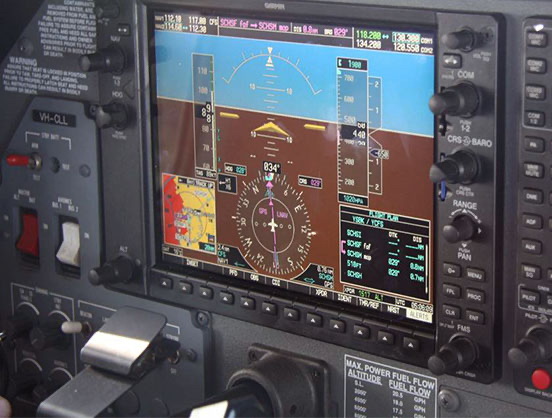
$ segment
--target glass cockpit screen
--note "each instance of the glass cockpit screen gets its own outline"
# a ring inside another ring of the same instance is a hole
[[[426,104],[434,91],[434,34],[429,32],[218,16],[185,13],[154,12],[153,18],[157,126],[158,180],[162,230],[161,252],[163,261],[220,273],[238,280],[248,280],[425,322],[433,323],[432,255],[433,187],[427,176],[434,157],[434,119]]]

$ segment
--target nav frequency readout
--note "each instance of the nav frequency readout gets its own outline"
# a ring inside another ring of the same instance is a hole
[[[161,254],[164,262],[183,265],[347,303],[427,323],[433,322],[432,259],[433,186],[426,175],[434,159],[434,119],[426,104],[434,91],[434,34],[427,31],[330,25],[179,13],[156,12],[151,15],[154,32],[155,55],[152,59],[155,70],[156,140],[159,162],[158,180],[162,230]]]

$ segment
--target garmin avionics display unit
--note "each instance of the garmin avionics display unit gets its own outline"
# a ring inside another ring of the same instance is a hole
[[[434,209],[434,188],[427,175],[434,160],[434,118],[426,103],[435,91],[434,33],[401,28],[338,25],[217,16],[183,12],[153,12],[156,125],[156,149],[158,157],[159,221],[162,225],[161,261],[195,268],[316,296],[427,323],[433,323],[432,232]]]

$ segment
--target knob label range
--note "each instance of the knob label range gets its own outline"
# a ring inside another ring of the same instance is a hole
[[[436,400],[437,379],[427,376],[375,362],[348,355],[344,355],[344,385],[345,389],[344,410],[344,416],[356,417],[360,418],[389,416],[398,417],[432,417],[436,416],[437,407]]]

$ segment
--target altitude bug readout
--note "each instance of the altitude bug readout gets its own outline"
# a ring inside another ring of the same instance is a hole
[[[151,14],[154,35],[155,97],[157,115],[155,136],[158,157],[162,237],[161,254],[163,262],[188,266],[328,299],[428,323],[433,323],[432,260],[433,187],[427,175],[434,158],[434,119],[426,104],[434,91],[434,34],[426,31],[411,31],[204,15],[184,12]]]

